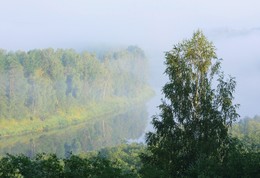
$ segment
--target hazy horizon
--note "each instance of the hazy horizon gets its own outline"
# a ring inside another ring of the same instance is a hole
[[[185,0],[163,0],[159,1],[153,0],[144,0],[140,1],[134,0],[108,0],[104,1],[100,0],[93,1],[87,0],[79,0],[75,1],[63,0],[64,1],[54,0],[37,1],[29,0],[10,0],[1,2],[0,11],[1,26],[0,31],[0,48],[8,50],[28,50],[38,48],[72,48],[81,50],[92,47],[115,47],[131,45],[136,45],[142,48],[150,59],[151,67],[151,72],[154,79],[153,86],[158,85],[157,91],[165,82],[165,76],[163,76],[163,70],[164,52],[170,50],[174,44],[191,37],[193,32],[200,28],[210,40],[214,43],[217,49],[218,58],[223,58],[223,69],[225,73],[235,77],[237,82],[236,98],[235,102],[241,104],[239,111],[242,117],[249,116],[260,115],[258,104],[260,97],[260,52],[258,48],[260,45],[260,2],[256,0],[240,1],[231,0],[227,1],[222,0],[212,2],[204,0],[191,1]]]

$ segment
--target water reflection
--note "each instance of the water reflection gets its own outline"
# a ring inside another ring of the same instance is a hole
[[[144,104],[132,108],[125,112],[116,116],[108,116],[105,118],[101,118],[74,126],[69,127],[65,129],[45,132],[37,135],[33,134],[24,136],[9,138],[4,138],[0,139],[0,154],[2,155],[6,153],[17,154],[22,153],[28,156],[32,156],[40,152],[52,153],[56,153],[58,156],[63,157],[67,154],[71,152],[76,154],[93,150],[103,147],[107,146],[111,146],[119,144],[126,140],[139,138],[143,133],[145,129],[148,116],[147,110]]]

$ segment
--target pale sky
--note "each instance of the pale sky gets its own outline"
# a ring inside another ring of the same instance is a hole
[[[219,57],[224,59],[223,64],[223,69],[225,73],[236,77],[237,83],[236,102],[240,103],[241,107],[239,111],[242,117],[249,116],[260,115],[260,9],[260,0],[220,0],[216,1],[202,0],[36,0],[0,0],[0,48],[11,50],[28,50],[38,48],[73,48],[81,50],[90,46],[104,46],[137,45],[144,49],[151,61],[153,75],[156,75],[159,80],[162,75],[163,69],[164,51],[170,50],[173,45],[186,38],[190,38],[193,32],[199,29],[203,30],[209,40],[213,41],[217,49],[217,53]]]

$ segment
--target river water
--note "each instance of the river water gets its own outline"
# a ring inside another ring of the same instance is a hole
[[[83,123],[59,130],[47,131],[40,134],[31,134],[17,137],[5,138],[0,139],[0,156],[6,153],[17,154],[22,153],[28,156],[32,156],[38,153],[43,152],[50,153],[54,153],[63,158],[67,154],[71,152],[75,154],[83,153],[89,151],[95,150],[107,146],[112,146],[117,145],[131,139],[137,139],[141,137],[145,130],[148,118],[147,108],[145,104],[141,104],[130,109],[116,116],[96,119]]]

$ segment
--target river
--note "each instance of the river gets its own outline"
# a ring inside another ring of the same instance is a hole
[[[42,152],[49,153],[54,153],[61,157],[65,156],[69,153],[78,154],[108,146],[114,146],[123,143],[127,142],[127,140],[140,138],[144,132],[147,124],[148,116],[147,108],[145,104],[143,104],[130,108],[121,114],[112,117],[108,116],[104,118],[94,119],[90,121],[69,127],[64,129],[48,131],[38,134],[29,134],[27,135],[0,139],[0,155],[4,155],[6,153],[17,154],[22,153],[30,157]]]

